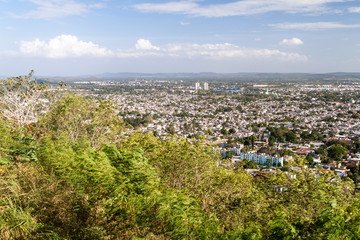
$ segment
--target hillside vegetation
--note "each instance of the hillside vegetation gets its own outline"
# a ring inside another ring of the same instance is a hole
[[[47,111],[42,114],[36,106],[31,110],[38,121],[30,124],[11,116],[11,105],[2,104],[2,112],[8,112],[0,118],[0,239],[360,239],[360,199],[351,180],[341,180],[332,172],[322,172],[316,176],[304,168],[288,173],[269,174],[255,178],[241,169],[237,172],[217,166],[218,157],[204,141],[190,142],[186,139],[173,137],[163,141],[152,134],[128,133],[126,126],[118,116],[111,101],[89,99],[69,93],[58,93],[59,97],[52,97]],[[30,78],[22,78],[20,83],[16,78],[13,87],[3,88],[3,95],[7,91],[25,91]],[[18,97],[24,101],[32,95],[27,93]],[[34,92],[45,90],[34,88]],[[302,158],[296,163],[301,165]]]

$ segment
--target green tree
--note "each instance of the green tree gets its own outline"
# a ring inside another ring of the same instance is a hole
[[[244,146],[241,150],[242,153],[245,153],[250,151],[249,146]]]
[[[251,143],[252,149],[254,149],[254,145],[256,140],[257,139],[255,135],[251,135],[249,138]]]
[[[176,134],[176,130],[174,126],[172,125],[170,125],[167,130],[168,133],[172,135]]]
[[[226,158],[229,159],[231,159],[234,155],[235,157],[235,153],[232,151],[226,151]]]
[[[66,94],[58,103],[52,106],[48,114],[39,120],[40,129],[46,132],[43,134],[50,134],[56,138],[62,135],[66,135],[68,140],[72,142],[82,139],[90,141],[92,146],[98,148],[105,143],[114,143],[123,130],[124,128],[124,122],[116,115],[113,103],[109,100],[100,100],[96,101],[71,94]]]
[[[343,146],[339,144],[334,144],[336,145],[332,145],[327,151],[328,151],[328,157],[329,157],[337,161],[341,161],[344,156],[345,158],[347,151],[347,149],[343,147]]]
[[[274,136],[270,136],[269,139],[269,146],[274,146],[276,139]]]
[[[231,135],[237,132],[236,131],[234,128],[233,128],[231,128],[228,133]]]
[[[244,160],[245,166],[244,164],[244,169],[256,169],[257,167],[254,160],[248,161],[250,160],[244,159],[245,161]]]
[[[228,134],[229,134],[227,130],[223,127],[220,131],[222,135],[223,134],[224,136],[228,136]]]
[[[306,160],[309,166],[313,166],[314,164],[314,160],[311,154],[309,154],[306,156]]]

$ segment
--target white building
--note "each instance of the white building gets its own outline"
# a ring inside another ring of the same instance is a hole
[[[204,82],[204,90],[209,90],[209,87],[207,82]]]
[[[200,88],[200,83],[198,82],[196,82],[195,87],[196,92],[198,90],[200,90],[201,86]]]

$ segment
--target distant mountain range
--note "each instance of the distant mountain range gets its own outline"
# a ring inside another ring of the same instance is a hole
[[[183,77],[187,78],[192,77],[213,77],[211,78],[218,77],[239,77],[272,78],[290,78],[288,77],[295,78],[311,77],[332,78],[332,77],[359,78],[360,76],[360,72],[356,73],[341,72],[329,73],[321,73],[317,74],[311,73],[215,73],[211,72],[189,73],[138,73],[124,72],[122,73],[105,73],[98,75],[92,76],[92,77],[105,78],[110,78],[133,77],[174,77],[179,78]],[[90,75],[86,77],[90,77]]]
[[[39,80],[52,82],[57,81],[65,81],[86,80],[93,81],[129,79],[153,79],[196,80],[205,80],[203,79],[212,80],[255,80],[259,81],[264,80],[264,81],[273,80],[322,80],[360,80],[360,72],[346,72],[324,73],[214,73],[210,72],[190,73],[144,73],[124,72],[119,73],[106,73],[95,75],[87,75],[68,77],[53,77],[37,76]]]

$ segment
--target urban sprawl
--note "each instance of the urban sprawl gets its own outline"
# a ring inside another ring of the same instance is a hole
[[[72,84],[72,88],[82,94],[99,96],[114,100],[118,108],[119,114],[133,131],[151,132],[162,139],[174,135],[187,138],[191,141],[202,140],[212,145],[214,152],[220,152],[222,157],[218,165],[236,170],[241,167],[255,176],[259,172],[270,172],[279,170],[288,171],[297,167],[293,163],[302,159],[307,167],[315,172],[324,171],[332,171],[341,177],[349,177],[358,183],[360,155],[360,90],[360,85],[357,80],[350,79],[318,81],[240,81],[173,80],[139,79],[135,78],[121,81],[78,81]]]

